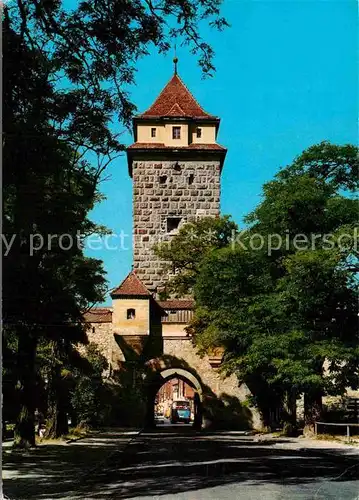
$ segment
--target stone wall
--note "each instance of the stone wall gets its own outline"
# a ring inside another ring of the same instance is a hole
[[[204,161],[133,161],[133,185],[134,245],[134,267],[139,277],[150,290],[154,290],[163,283],[165,279],[161,273],[164,264],[153,254],[153,245],[161,241],[169,241],[172,235],[176,233],[176,229],[170,230],[171,225],[175,224],[180,220],[179,228],[183,223],[193,221],[202,216],[218,216],[220,208],[220,159]]]
[[[125,358],[115,339],[113,331],[112,323],[107,322],[105,323],[93,323],[89,324],[87,334],[89,342],[95,343],[101,352],[106,358],[109,364],[109,367],[105,376],[109,375],[114,369],[118,369],[119,363],[125,362]]]
[[[191,339],[168,339],[164,338],[163,347],[164,356],[169,355],[184,361],[195,374],[199,376],[203,392],[208,394],[212,393],[218,401],[218,407],[222,402],[224,405],[236,403],[237,407],[246,403],[247,398],[252,394],[245,383],[240,384],[236,375],[232,374],[231,376],[227,377],[217,369],[213,368],[210,364],[207,356],[200,357],[192,343]],[[258,429],[262,427],[261,419],[256,409],[245,406],[248,410],[248,414],[250,419],[249,426]]]
[[[245,429],[247,420],[248,427],[261,428],[261,421],[258,412],[253,408],[247,406],[246,401],[251,394],[246,384],[239,384],[237,377],[233,375],[226,377],[216,368],[212,367],[207,356],[200,357],[190,338],[181,337],[162,338],[163,342],[159,359],[163,359],[167,368],[176,368],[181,367],[189,371],[198,379],[205,397],[204,408],[209,409],[214,420],[224,420],[224,414],[240,421],[243,416],[242,424]],[[131,363],[131,359],[127,359],[116,338],[112,323],[89,323],[88,334],[89,342],[95,343],[109,362],[109,368],[104,376],[109,377],[117,371],[126,361]],[[134,335],[127,337],[120,337],[125,341],[136,337]],[[141,338],[151,340],[147,335]],[[133,388],[125,390],[133,391]],[[226,406],[229,411],[225,412]]]

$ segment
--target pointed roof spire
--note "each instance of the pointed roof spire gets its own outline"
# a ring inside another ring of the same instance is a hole
[[[136,274],[134,270],[132,270],[117,288],[113,289],[111,293],[111,297],[122,296],[151,296],[151,294]]]
[[[174,74],[177,75],[177,69],[178,59],[176,56],[173,58],[174,68]]]
[[[193,118],[218,120],[218,118],[204,111],[178,75],[177,72],[177,58],[174,58],[175,68],[175,72],[173,76],[161,92],[158,97],[149,109],[142,114],[137,116],[137,118],[157,118],[169,116],[174,116],[174,109],[181,110],[178,116],[183,116]]]

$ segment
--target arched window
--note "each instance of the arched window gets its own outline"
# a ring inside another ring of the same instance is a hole
[[[129,308],[131,309],[127,309],[127,319],[134,319],[135,317],[135,309]]]

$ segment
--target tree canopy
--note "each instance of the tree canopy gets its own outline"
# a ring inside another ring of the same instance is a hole
[[[170,278],[167,282],[163,295],[169,295],[184,296],[192,293],[204,254],[205,254],[213,249],[226,247],[229,241],[236,235],[238,230],[237,225],[227,216],[218,218],[208,217],[202,218],[193,223],[188,223],[181,227],[178,233],[168,241],[155,245],[154,249],[156,254],[164,261],[163,270],[163,274]]]
[[[20,405],[16,439],[20,445],[34,444],[34,410],[37,379],[35,362],[38,342],[45,338],[65,351],[75,342],[86,342],[86,333],[83,323],[83,311],[92,303],[102,300],[105,289],[104,273],[101,261],[85,257],[81,237],[99,229],[87,217],[97,198],[98,171],[86,161],[77,157],[72,148],[58,137],[49,123],[51,104],[55,91],[47,79],[47,74],[38,51],[26,47],[20,37],[7,25],[4,32],[4,64],[7,77],[4,83],[4,165],[4,210],[3,233],[9,245],[4,256],[3,314],[5,336],[15,335],[17,339],[16,374]],[[15,53],[16,66],[12,61]]]
[[[320,411],[321,394],[342,394],[347,387],[358,387],[357,298],[357,207],[357,202],[349,191],[355,188],[358,151],[353,145],[338,146],[323,142],[306,150],[289,166],[281,170],[272,181],[263,186],[263,200],[247,218],[249,226],[245,231],[238,233],[225,245],[217,245],[192,257],[192,245],[181,239],[186,230],[180,234],[172,252],[168,251],[166,257],[176,264],[180,247],[183,262],[187,258],[186,269],[195,263],[194,290],[196,305],[194,320],[189,328],[196,344],[202,352],[220,346],[225,348],[223,370],[236,373],[241,380],[246,381],[252,390],[259,406],[295,398],[303,392],[306,398],[306,420],[309,425]]]
[[[5,7],[6,24],[17,34],[25,45],[41,54],[47,72],[46,79],[56,85],[57,92],[52,96],[51,123],[58,136],[82,154],[91,151],[97,155],[103,167],[125,148],[121,141],[123,126],[129,126],[136,107],[131,99],[131,85],[135,83],[137,61],[154,50],[165,54],[178,43],[187,47],[196,57],[204,75],[212,75],[215,69],[213,61],[214,50],[200,34],[206,24],[219,31],[228,25],[220,12],[222,0],[97,0],[80,1],[74,8],[68,8],[62,0],[41,1],[35,0],[20,0]]]
[[[220,30],[227,25],[220,13],[221,0],[97,0],[81,1],[71,9],[61,1],[20,0],[6,5],[3,12],[4,84],[4,220],[3,225],[4,283],[3,304],[5,351],[6,398],[7,414],[13,414],[12,401],[17,414],[16,443],[22,446],[35,445],[34,410],[39,401],[37,395],[46,391],[49,434],[58,436],[67,426],[66,410],[69,400],[67,373],[77,369],[76,344],[88,342],[82,316],[86,309],[103,298],[106,287],[102,262],[84,255],[82,241],[84,236],[105,230],[90,222],[89,213],[100,198],[99,185],[107,165],[126,149],[120,136],[130,123],[135,107],[131,100],[130,89],[135,80],[137,61],[154,49],[164,54],[177,42],[185,45],[197,56],[204,75],[214,72],[213,50],[201,35],[201,26],[206,24]]]

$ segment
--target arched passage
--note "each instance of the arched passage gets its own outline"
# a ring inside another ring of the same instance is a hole
[[[156,394],[163,385],[170,380],[176,378],[182,380],[194,389],[194,417],[193,428],[201,428],[202,422],[202,409],[203,393],[201,385],[198,379],[190,372],[182,368],[164,368],[148,375],[146,382],[147,401],[146,420],[146,425],[151,427],[155,426],[154,410]]]

